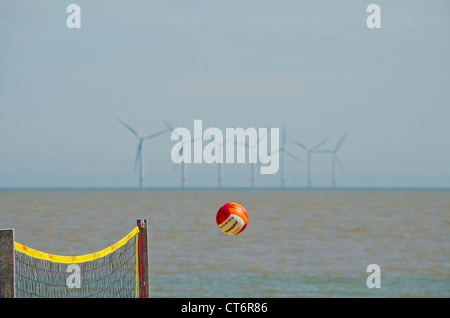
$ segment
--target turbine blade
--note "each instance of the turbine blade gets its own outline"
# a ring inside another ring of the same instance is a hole
[[[341,169],[345,172],[345,169],[343,165],[337,156],[334,156],[336,161]]]
[[[312,148],[311,147],[311,151],[314,151],[315,150],[324,144],[330,139],[328,138],[325,139]]]
[[[283,152],[285,149],[282,147],[270,153],[270,155],[273,155],[279,152]]]
[[[347,134],[345,133],[341,138],[337,145],[336,146],[334,150],[334,152],[337,152],[338,148],[339,149],[343,142],[346,137]]]
[[[139,136],[137,132],[123,121],[120,119],[118,119],[119,122],[123,124],[126,128],[132,132],[135,136],[139,138]]]
[[[298,157],[287,151],[286,150],[286,154],[296,160],[302,163],[304,163],[304,161]]]
[[[170,131],[174,132],[174,128],[164,120],[163,121],[163,122],[168,129]],[[181,136],[177,133],[176,132],[177,137],[179,137]]]
[[[180,147],[179,151],[178,152],[179,157],[183,157],[184,151],[185,142],[183,142]]]
[[[291,139],[289,140],[298,146],[304,149],[305,150],[307,150],[307,147],[304,145],[294,140]]]
[[[248,143],[248,142],[243,143],[235,141],[236,146],[237,145],[244,146],[244,147],[249,148],[250,147]]]
[[[163,122],[166,126],[168,129],[172,130],[175,129],[164,120],[163,121]]]
[[[286,139],[286,124],[284,124],[283,127],[283,132],[282,143],[283,147],[285,147]]]
[[[160,131],[156,133],[155,133],[143,138],[145,140],[153,138],[169,131],[169,129],[165,129]]]
[[[140,161],[140,156],[142,148],[142,139],[139,143],[136,154],[135,165],[135,170],[136,170],[138,165]]]

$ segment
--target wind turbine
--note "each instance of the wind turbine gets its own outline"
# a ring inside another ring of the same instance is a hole
[[[282,143],[281,147],[279,151],[282,153],[281,168],[281,187],[283,188],[285,187],[286,171],[285,167],[286,165],[286,159],[285,155],[286,153],[286,124],[283,125],[283,130]]]
[[[256,184],[256,168],[259,167],[259,162],[255,163],[251,163],[251,187],[254,188]],[[268,128],[268,129],[264,135],[260,138],[258,137],[257,141],[253,144],[251,145],[250,146],[248,142],[244,142],[246,143],[242,145],[246,147],[250,150],[251,149],[253,149],[258,146],[262,138],[266,138],[267,136],[267,132],[271,133],[270,132],[270,128]],[[240,143],[241,145],[243,144],[241,143]]]
[[[280,162],[280,167],[281,183],[281,187],[283,188],[285,187],[286,173],[286,159],[285,154],[287,154],[286,147],[286,124],[284,124],[283,127],[283,132],[281,144],[281,147],[275,151],[271,153],[272,155],[277,153],[281,153],[282,155]]]
[[[181,162],[181,187],[186,187],[186,174],[185,163],[183,159]],[[183,140],[183,143],[182,143],[179,151],[178,154],[179,157],[183,157],[184,153],[184,147],[185,143]],[[165,121],[163,121],[167,128],[173,132],[174,132],[177,134],[177,137],[181,136],[173,130],[175,129]]]
[[[187,183],[186,170],[186,168],[184,160],[182,160],[181,163],[181,186],[182,188],[186,187]],[[188,141],[183,141],[180,147],[178,154],[179,157],[183,157],[184,155],[184,149],[185,145],[189,142],[190,143],[203,138],[201,138],[200,136],[200,138],[192,139],[192,138]],[[173,127],[170,125],[165,121],[163,121],[166,126],[167,126],[168,130],[170,130],[177,134],[177,137],[181,136],[175,132]]]
[[[181,186],[182,188],[186,187],[187,178],[186,177],[186,169],[184,160],[182,161],[181,162]],[[184,148],[185,142],[183,142],[180,148],[179,153],[179,157],[183,157],[184,152]]]
[[[137,132],[123,121],[120,119],[117,120],[123,125],[132,133],[137,137],[139,141],[136,154],[135,165],[135,171],[136,169],[139,164],[139,184],[140,188],[144,188],[144,153],[143,142],[146,140],[151,139],[160,135],[168,131],[167,129],[162,130],[153,134],[149,135],[145,137],[141,137]]]
[[[332,155],[332,163],[331,167],[332,181],[332,188],[336,187],[336,168],[335,170],[336,163],[339,165],[342,170],[345,170],[341,162],[337,156],[336,154],[338,150],[341,146],[343,142],[346,137],[346,134],[344,134],[333,150],[319,150],[315,152],[320,153],[327,153]]]
[[[218,187],[221,188],[223,187],[223,164],[222,162],[218,162]],[[234,135],[230,135],[225,141],[225,142],[223,141],[218,144],[220,150],[219,157],[219,158],[223,158],[223,152],[224,144],[226,145],[229,141],[230,139],[234,138]]]
[[[308,187],[311,187],[312,182],[311,179],[311,154],[315,152],[317,152],[317,148],[318,148],[329,140],[329,138],[327,138],[325,139],[311,148],[306,147],[305,145],[297,141],[290,139],[291,141],[292,142],[303,149],[307,152],[307,179]]]
[[[290,157],[302,164],[304,164],[304,161],[299,157],[287,151],[286,150],[286,154]]]

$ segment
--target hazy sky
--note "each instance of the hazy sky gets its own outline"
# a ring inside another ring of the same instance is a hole
[[[344,133],[348,135],[338,154],[346,170],[338,172],[338,185],[342,187],[450,187],[450,1],[363,1],[359,0],[321,1],[254,0],[112,1],[43,1],[1,0],[0,6],[0,188],[21,187],[134,187],[138,185],[138,174],[134,167],[137,139],[118,122],[119,117],[145,136],[164,128],[163,119],[175,126],[193,129],[193,119],[203,119],[203,127],[281,127],[286,122],[288,137],[312,146],[328,136],[330,140],[323,148],[333,147]],[[170,151],[174,143],[167,134],[145,142],[146,187],[176,187],[180,185],[180,170],[171,162]],[[217,186],[217,165],[191,164],[187,169],[188,186]],[[224,186],[248,186],[250,182],[250,166],[246,164],[225,165]],[[313,186],[330,186],[331,156],[313,155]],[[287,186],[306,186],[306,166],[287,158]],[[72,2],[81,6],[81,29],[68,29],[66,8]],[[381,29],[368,29],[366,8],[372,2],[381,6]],[[280,174],[257,177],[257,186],[280,186]],[[287,149],[305,160],[306,154],[291,142]]]

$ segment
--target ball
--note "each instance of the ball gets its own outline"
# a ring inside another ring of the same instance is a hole
[[[245,208],[241,205],[234,202],[230,202],[223,205],[218,211],[216,217],[216,223],[219,229],[224,233],[230,235],[236,235],[242,232],[246,227],[248,223],[248,214]]]

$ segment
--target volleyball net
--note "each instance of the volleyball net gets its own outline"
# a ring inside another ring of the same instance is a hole
[[[148,274],[147,219],[138,219],[137,225],[130,233],[114,244],[100,251],[89,254],[74,256],[55,255],[36,250],[14,241],[14,229],[0,230],[0,297],[33,298],[147,298],[149,294]]]

